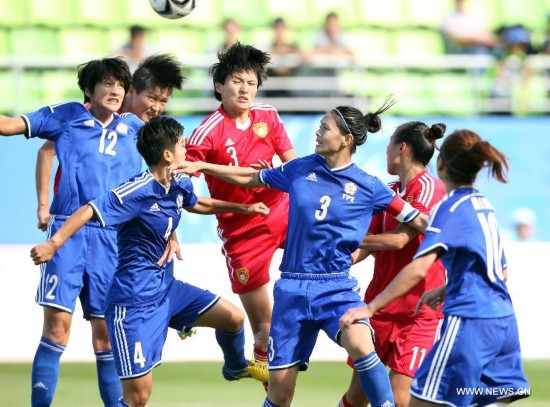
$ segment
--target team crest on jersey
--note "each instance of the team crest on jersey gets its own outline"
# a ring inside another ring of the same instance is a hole
[[[88,127],[94,127],[95,125],[95,121],[92,119],[91,119],[84,121],[83,124]]]
[[[248,283],[249,279],[249,270],[245,268],[240,268],[236,270],[236,275],[237,279],[241,284],[245,285]]]
[[[405,199],[405,201],[412,204],[413,200],[414,202],[414,197],[412,196],[407,196]]]
[[[358,188],[357,184],[356,184],[352,182],[347,182],[344,186],[344,192],[342,196],[343,199],[352,202],[354,202],[355,198],[355,194],[357,193]]]
[[[116,127],[116,131],[121,134],[128,134],[128,126],[124,123],[119,123]]]
[[[258,136],[262,138],[264,138],[267,136],[268,132],[268,127],[267,123],[263,122],[259,122],[259,123],[254,124],[253,129],[254,133]]]

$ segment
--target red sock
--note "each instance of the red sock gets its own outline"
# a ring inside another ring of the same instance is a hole
[[[348,401],[345,394],[344,394],[337,407],[354,407]]]
[[[262,350],[255,346],[254,347],[254,358],[256,361],[263,362],[267,363],[267,352]]]

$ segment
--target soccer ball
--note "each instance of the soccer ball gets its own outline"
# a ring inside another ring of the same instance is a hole
[[[156,13],[165,18],[172,19],[178,19],[186,16],[194,10],[195,6],[195,0],[149,0],[149,3]]]

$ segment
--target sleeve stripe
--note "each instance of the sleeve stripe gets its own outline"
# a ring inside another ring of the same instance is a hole
[[[264,170],[261,170],[259,173],[258,177],[259,177],[260,182],[261,182],[267,186],[268,187],[270,187],[269,184],[266,183],[263,178],[263,174]]]
[[[88,202],[88,206],[89,204],[97,217],[102,227],[105,227],[105,222],[99,210],[95,204],[92,201]]]
[[[33,137],[31,131],[30,121],[26,115],[22,115],[21,117],[22,117],[26,125],[26,130],[25,134],[24,134],[27,139],[29,139]]]
[[[441,229],[430,226],[426,228],[426,231],[428,231],[436,233],[440,233],[441,231]]]
[[[421,186],[421,193],[419,199],[419,203],[421,203],[424,207],[428,208],[433,198],[434,193],[435,185],[433,178],[426,173],[418,179]]]
[[[422,257],[432,252],[437,248],[442,248],[446,251],[448,251],[448,246],[442,243],[436,243],[426,248],[421,251],[419,251],[413,256],[413,260],[417,258]]]
[[[132,181],[127,182],[119,187],[113,190],[113,192],[117,197],[121,204],[123,202],[122,198],[127,195],[144,186],[155,179],[150,173],[146,172],[141,175],[141,176],[137,178]]]
[[[217,111],[211,115],[206,121],[197,128],[191,136],[189,140],[189,145],[200,145],[204,140],[206,136],[219,122],[223,120],[223,115]]]

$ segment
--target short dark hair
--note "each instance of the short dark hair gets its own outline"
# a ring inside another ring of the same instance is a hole
[[[184,127],[176,120],[167,116],[160,115],[153,118],[142,126],[138,132],[136,137],[137,141],[137,147],[138,151],[144,159],[148,166],[160,164],[163,153],[167,149],[172,151],[183,135]]]
[[[131,38],[133,38],[140,34],[144,33],[147,31],[145,27],[138,25],[134,25],[130,26],[130,32]]]
[[[131,81],[131,74],[127,63],[120,57],[106,57],[106,58],[89,61],[78,66],[78,85],[83,93],[88,89],[92,93],[97,83],[109,78],[113,78],[123,83],[125,94],[128,92]],[[84,95],[84,103],[90,102],[90,98],[88,96]]]
[[[210,66],[209,71],[213,78],[214,90],[215,96],[218,101],[221,101],[221,94],[215,90],[216,83],[224,83],[229,76],[237,72],[253,71],[256,75],[258,80],[258,89],[267,78],[267,72],[266,67],[271,61],[269,54],[249,45],[243,45],[239,41],[223,52],[218,52],[217,56],[220,61]]]
[[[164,53],[160,53],[148,57],[141,62],[132,77],[132,86],[137,93],[139,93],[148,88],[153,88],[168,89],[171,96],[173,88],[181,89],[186,78],[183,74],[183,65],[175,56]]]

